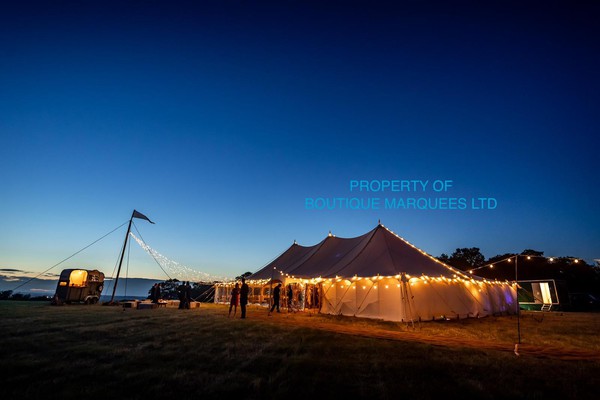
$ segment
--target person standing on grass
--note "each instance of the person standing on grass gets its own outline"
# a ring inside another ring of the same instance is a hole
[[[150,298],[154,304],[155,301],[155,295],[156,287],[156,283],[151,287],[150,292]]]
[[[186,309],[190,309],[190,304],[192,300],[192,290],[191,285],[189,281],[187,281],[185,287],[185,294],[186,302],[185,307]]]
[[[269,312],[269,315],[273,312],[276,307],[278,314],[280,311],[280,295],[282,283],[279,283],[274,290],[273,297],[273,303]]]
[[[185,281],[182,281],[180,285],[177,288],[178,295],[179,301],[179,305],[178,309],[185,309],[186,307],[186,298]]]
[[[152,289],[151,294],[152,303],[158,303],[159,301],[161,292],[160,291],[160,287],[158,283],[155,283]]]
[[[294,311],[293,310],[293,289],[291,284],[288,284],[287,289],[287,296],[288,312]]]
[[[244,278],[242,278],[242,285],[240,291],[240,300],[241,314],[241,318],[244,319],[246,318],[246,308],[248,301],[249,287],[246,283]]]
[[[240,299],[240,290],[239,283],[236,282],[235,287],[232,289],[230,303],[229,312],[229,316],[227,317],[231,317],[231,313],[233,307],[234,312],[233,316],[235,317],[237,311],[237,307],[239,303]]]
[[[188,297],[187,282],[182,280],[181,284],[177,288],[177,292],[179,295],[179,308],[180,310],[184,310],[190,308],[189,303],[190,299]]]

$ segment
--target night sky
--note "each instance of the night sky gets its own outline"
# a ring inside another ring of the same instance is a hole
[[[435,257],[462,247],[479,247],[486,257],[533,248],[549,256],[575,256],[590,262],[600,257],[600,176],[598,167],[600,115],[600,5],[596,2],[558,1],[372,1],[281,1],[273,2],[229,1],[23,1],[0,5],[0,266],[38,273],[45,270],[127,221],[135,208],[157,224],[135,218],[135,225],[146,243],[173,261],[210,274],[232,276],[261,268],[292,244],[315,245],[330,232],[340,237],[354,237],[373,229],[379,222]],[[125,235],[126,225],[50,272],[76,267],[97,268],[111,276]],[[306,198],[381,199],[380,209],[307,209]],[[132,241],[127,275],[167,279],[148,254]],[[351,192],[354,181],[367,181],[373,189],[382,181],[428,181],[425,191]],[[425,198],[428,207],[385,208],[385,199]],[[432,209],[443,198],[465,199],[465,208]],[[472,198],[493,198],[495,209],[473,209]],[[447,190],[433,191],[434,181],[452,181]]]

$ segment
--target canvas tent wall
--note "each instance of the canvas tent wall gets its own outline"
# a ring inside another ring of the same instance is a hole
[[[246,279],[251,287],[267,288],[275,278],[286,284],[295,283],[305,287],[318,286],[320,295],[320,312],[397,321],[427,320],[445,318],[464,318],[516,312],[517,308],[515,287],[512,283],[491,281],[471,275],[445,264],[412,245],[379,223],[373,230],[355,238],[340,238],[330,234],[317,245],[305,247],[295,243],[274,260]],[[228,290],[225,283],[222,290]]]

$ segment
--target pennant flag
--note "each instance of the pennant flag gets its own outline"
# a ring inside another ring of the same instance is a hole
[[[143,214],[135,210],[134,211],[132,217],[133,218],[135,218],[144,219],[153,224],[155,223],[150,220],[150,219]]]

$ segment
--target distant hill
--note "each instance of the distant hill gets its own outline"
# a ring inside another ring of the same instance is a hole
[[[58,279],[44,279],[36,278],[32,279],[26,276],[16,276],[12,274],[0,274],[0,291],[12,290],[16,293],[28,294],[32,296],[50,296],[54,295],[58,283]],[[115,296],[146,298],[151,287],[156,283],[164,282],[162,280],[158,280],[143,278],[121,278],[119,280]],[[113,283],[112,279],[106,279],[105,288],[103,292],[103,296],[108,296],[112,295]]]

